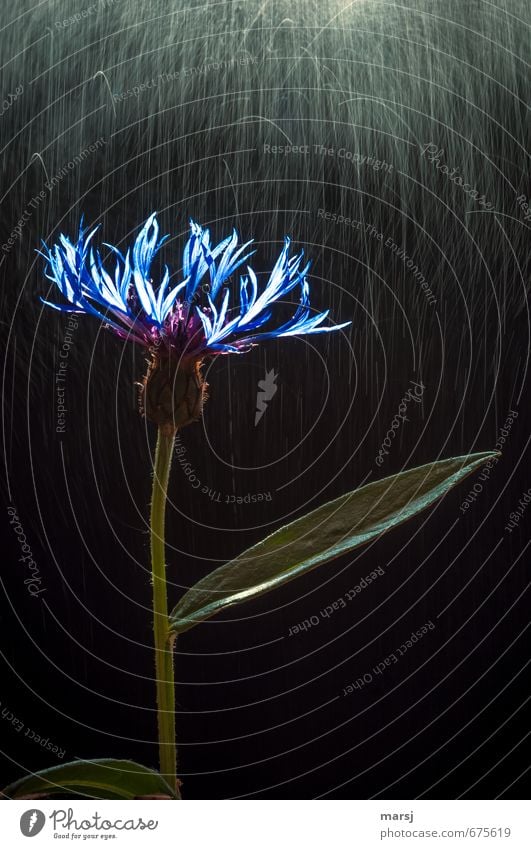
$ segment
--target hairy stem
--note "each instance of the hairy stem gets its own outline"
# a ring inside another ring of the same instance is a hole
[[[173,650],[168,634],[169,630],[165,558],[165,517],[168,483],[175,437],[175,430],[164,427],[159,427],[155,456],[151,509],[151,545],[155,658],[160,771],[180,799],[176,772],[177,766],[175,728],[175,704]]]

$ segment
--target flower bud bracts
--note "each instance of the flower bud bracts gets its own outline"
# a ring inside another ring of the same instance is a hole
[[[201,373],[202,360],[193,358],[176,358],[163,356],[153,353],[147,372],[141,385],[140,396],[141,410],[147,418],[168,431],[179,429],[199,419],[201,415],[206,396],[207,385]]]

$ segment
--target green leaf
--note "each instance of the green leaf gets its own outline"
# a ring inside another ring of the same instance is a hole
[[[145,796],[168,796],[174,799],[178,798],[162,776],[150,769],[131,761],[108,759],[82,760],[58,765],[21,779],[11,784],[2,791],[2,796],[12,799],[26,798],[30,796],[52,796],[56,798],[67,798],[71,796],[81,796],[100,799],[133,799]]]
[[[499,452],[483,452],[436,462],[412,469],[362,487],[327,503],[301,518],[283,527],[201,580],[184,595],[170,614],[170,631],[176,635],[186,631],[225,608],[259,596],[379,536],[425,509],[478,467],[499,456]]]

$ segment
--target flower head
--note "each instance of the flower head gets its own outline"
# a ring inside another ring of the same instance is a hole
[[[346,327],[350,322],[333,326],[323,326],[329,310],[311,315],[307,278],[309,263],[303,265],[303,252],[290,257],[290,239],[286,237],[283,248],[264,287],[260,290],[256,274],[248,264],[239,281],[239,305],[231,305],[230,279],[255,252],[249,250],[252,240],[240,245],[236,231],[215,246],[210,243],[210,231],[191,221],[191,233],[183,252],[182,281],[171,287],[169,268],[165,266],[158,288],[154,288],[151,268],[156,255],[168,236],[159,237],[159,226],[154,212],[146,221],[131,247],[124,254],[112,245],[106,244],[110,254],[105,263],[92,241],[98,228],[88,231],[81,220],[77,241],[73,244],[63,233],[52,249],[45,245],[42,253],[47,263],[46,275],[58,288],[69,305],[61,305],[42,299],[45,304],[61,311],[91,314],[98,317],[121,338],[135,342],[152,350],[152,363],[144,384],[143,403],[147,415],[157,421],[150,406],[146,384],[162,371],[171,378],[171,386],[165,376],[162,394],[166,396],[164,418],[171,414],[176,425],[174,399],[177,371],[182,384],[183,374],[188,376],[180,390],[189,396],[185,423],[199,417],[205,387],[200,374],[200,365],[205,358],[230,353],[244,353],[261,340],[329,332]],[[279,326],[272,326],[273,306],[298,286],[300,293],[300,302],[289,320]],[[158,391],[153,405],[161,405]]]

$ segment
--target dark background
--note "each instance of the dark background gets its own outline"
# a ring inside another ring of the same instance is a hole
[[[153,209],[170,237],[162,252],[177,280],[189,216],[210,227],[217,242],[236,226],[244,239],[255,237],[257,271],[271,269],[287,232],[312,260],[312,304],[353,325],[341,334],[269,342],[244,357],[219,358],[209,369],[210,396],[203,420],[180,435],[195,474],[220,500],[194,489],[177,462],[172,473],[168,519],[168,566],[173,604],[194,581],[289,520],[358,485],[434,459],[494,448],[511,409],[516,413],[499,462],[466,513],[459,508],[479,477],[473,476],[434,508],[373,544],[188,632],[178,642],[176,664],[180,772],[185,798],[458,798],[519,798],[529,784],[529,606],[529,510],[510,533],[505,527],[529,486],[527,247],[530,223],[516,198],[528,191],[525,151],[527,4],[472,2],[340,3],[230,2],[199,5],[155,2],[9,4],[2,0],[2,97],[23,90],[0,115],[2,186],[0,241],[4,246],[26,209],[22,234],[0,255],[3,361],[4,506],[15,504],[45,591],[31,598],[6,508],[3,519],[1,685],[1,783],[62,761],[30,739],[32,731],[64,751],[64,761],[113,755],[157,767],[147,523],[154,429],[137,414],[135,381],[143,375],[146,353],[125,345],[89,318],[80,318],[68,356],[66,433],[57,434],[55,380],[68,317],[42,308],[37,297],[48,292],[36,247],[63,232],[75,236],[80,216],[103,227],[100,239],[124,247]],[[344,608],[302,634],[288,637],[290,626],[316,615],[379,565],[386,572]],[[343,697],[343,688],[375,667],[429,619],[436,625],[402,659],[362,689]],[[426,386],[379,469],[374,460],[411,380]],[[273,368],[279,388],[258,425],[254,424],[257,384]],[[436,299],[432,306],[405,262],[384,245],[389,237],[418,265]],[[442,152],[438,161],[464,178],[466,192],[421,152],[428,143]],[[271,501],[227,505],[226,496],[271,493]],[[309,153],[268,153],[264,145],[309,145]],[[377,169],[342,157],[341,149],[387,163]],[[323,219],[320,209],[361,222],[359,228]],[[117,96],[154,79],[156,85],[122,99]]]

